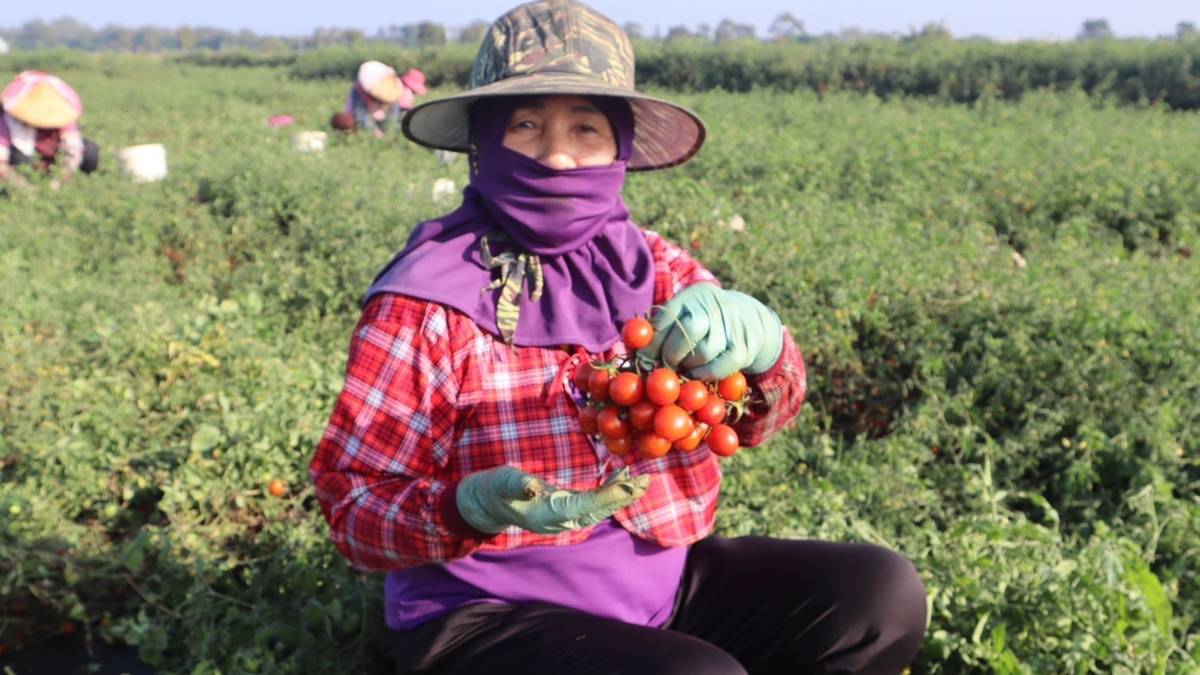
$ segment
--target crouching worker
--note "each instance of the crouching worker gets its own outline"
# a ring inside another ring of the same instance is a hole
[[[75,90],[58,77],[39,71],[24,71],[6,86],[0,96],[0,184],[23,188],[30,184],[18,170],[22,165],[38,172],[58,171],[50,185],[56,188],[79,172],[90,173],[97,169],[99,157],[98,145],[82,137],[77,123],[82,114],[81,100]]]
[[[899,553],[871,544],[714,535],[721,483],[720,457],[705,444],[675,451],[653,428],[639,432],[634,450],[628,422],[605,442],[583,426],[584,396],[574,381],[577,369],[631,350],[702,381],[744,373],[756,397],[734,426],[742,445],[757,446],[797,415],[807,386],[802,354],[774,310],[748,294],[722,288],[713,274],[681,247],[633,222],[621,196],[627,171],[661,170],[685,162],[701,149],[706,129],[694,112],[634,90],[632,46],[619,25],[572,0],[537,0],[499,18],[486,35],[465,92],[415,107],[402,120],[405,136],[422,145],[468,153],[471,180],[456,211],[418,225],[368,290],[350,345],[345,383],[309,469],[334,543],[356,568],[386,571],[385,610],[396,674],[622,673],[626,675],[732,675],[792,673],[901,674],[917,652],[925,630],[926,596],[916,568]],[[657,306],[654,341],[624,343],[620,328]]]
[[[381,138],[397,130],[401,115],[413,106],[415,96],[426,94],[425,77],[419,70],[411,69],[400,77],[392,67],[377,61],[367,61],[360,65],[356,79],[347,97],[345,109],[332,117],[331,126],[337,130],[347,132],[357,129],[367,130]]]

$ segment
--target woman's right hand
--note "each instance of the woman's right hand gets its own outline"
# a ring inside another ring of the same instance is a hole
[[[553,534],[594,525],[606,519],[619,510],[637,501],[648,489],[650,478],[647,474],[631,478],[627,467],[618,472],[603,485],[593,490],[581,491],[561,489],[548,484],[525,472],[510,466],[500,466],[469,475],[457,486],[456,499],[459,511],[468,524],[480,531],[495,534],[512,525],[540,534]]]

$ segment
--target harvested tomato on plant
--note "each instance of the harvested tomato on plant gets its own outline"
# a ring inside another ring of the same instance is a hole
[[[578,365],[573,374],[572,380],[576,388],[580,391],[586,393],[588,390],[591,375],[594,369],[591,363],[586,362]]]
[[[632,372],[621,372],[610,382],[608,393],[610,399],[615,403],[622,406],[631,406],[642,400],[645,389],[645,383],[639,375]]]
[[[587,391],[590,398],[595,401],[604,401],[608,400],[608,391],[612,376],[609,370],[605,368],[594,369],[591,374],[588,383]]]
[[[274,497],[283,497],[287,492],[287,487],[283,480],[278,479],[274,479],[269,482],[268,489],[269,494]]]
[[[672,442],[685,437],[694,429],[694,423],[687,411],[677,405],[671,404],[659,408],[654,417],[654,432]]]
[[[722,423],[727,415],[726,405],[726,401],[719,396],[714,394],[708,398],[704,405],[693,413],[697,420],[710,426]]]
[[[596,420],[597,428],[602,435],[608,438],[617,438],[628,436],[630,431],[629,425],[621,416],[621,409],[616,406],[609,406],[600,411]]]
[[[637,448],[640,455],[646,458],[659,458],[665,456],[670,450],[672,446],[672,442],[652,431],[643,432],[637,437],[636,442]]]
[[[684,451],[692,451],[699,447],[707,435],[710,427],[702,422],[694,423],[692,432],[680,439],[676,440],[673,444],[673,449]]]
[[[606,361],[594,360],[580,365],[572,377],[576,385],[587,397],[588,403],[579,413],[580,427],[586,435],[599,435],[613,454],[626,454],[635,448],[642,457],[655,458],[664,456],[672,450],[692,451],[705,442],[716,455],[727,457],[737,452],[740,442],[735,431],[726,421],[739,419],[749,404],[748,380],[743,372],[737,371],[710,381],[696,377],[685,380],[662,355],[650,358],[643,352],[637,355],[620,354]],[[644,318],[636,317],[626,323],[620,332],[626,347],[636,349],[655,343],[655,327]]]
[[[633,449],[634,441],[631,436],[626,435],[618,437],[604,437],[604,444],[609,451],[616,455],[622,456],[627,454]]]
[[[745,396],[748,388],[748,384],[745,375],[740,372],[735,372],[718,381],[717,390],[721,397],[728,401],[741,401]]]
[[[694,412],[702,408],[708,400],[710,394],[707,386],[702,382],[698,380],[690,380],[681,386],[677,403],[680,407],[689,412]]]
[[[735,430],[728,425],[723,424],[719,424],[712,427],[706,439],[706,442],[711,451],[720,456],[725,457],[733,456],[737,452],[740,442]]]
[[[674,403],[678,398],[681,387],[679,377],[672,369],[661,367],[652,371],[646,379],[646,398],[657,405],[662,406]]]
[[[647,399],[642,399],[629,408],[629,421],[632,427],[639,431],[645,431],[651,429],[654,424],[654,418],[658,408],[654,403]]]
[[[579,411],[578,419],[582,432],[587,435],[595,435],[598,431],[597,420],[600,410],[597,406],[587,405]]]
[[[649,345],[653,338],[654,334],[654,330],[651,324],[647,319],[640,317],[636,317],[627,321],[622,330],[622,341],[627,348],[634,350],[641,349]]]

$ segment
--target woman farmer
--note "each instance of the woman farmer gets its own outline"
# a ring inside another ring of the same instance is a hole
[[[400,116],[413,106],[415,95],[424,95],[426,90],[424,73],[416,69],[411,69],[399,77],[394,69],[378,61],[366,61],[360,65],[355,82],[348,95],[344,111],[334,115],[331,124],[335,129],[346,131],[357,129],[369,130],[379,138],[398,127]]]
[[[796,415],[806,392],[802,355],[773,311],[748,295],[720,288],[714,276],[682,249],[631,222],[620,195],[626,170],[657,170],[684,162],[699,150],[706,134],[701,121],[687,109],[634,91],[631,42],[612,21],[571,0],[541,0],[515,8],[490,26],[465,93],[415,107],[403,119],[404,134],[420,144],[468,153],[471,179],[457,211],[421,224],[367,291],[361,318],[352,336],[345,383],[309,469],[335,545],[357,568],[387,571],[385,607],[397,673],[489,673],[558,672],[685,674],[824,672],[899,673],[914,656],[924,633],[926,595],[912,564],[896,553],[873,545],[712,536],[721,476],[716,456],[704,448],[652,458],[614,453],[581,430],[572,373],[590,361],[626,351],[616,327],[658,305],[656,338],[639,353],[706,380],[746,372],[758,398],[735,427],[744,445],[757,445]]]
[[[47,172],[53,165],[60,168],[52,185],[56,187],[79,171],[89,173],[97,169],[99,152],[95,143],[82,137],[77,123],[82,114],[81,100],[76,91],[58,77],[39,71],[24,71],[16,76],[0,93],[0,182],[24,188],[29,182],[14,169],[25,164],[38,171]]]

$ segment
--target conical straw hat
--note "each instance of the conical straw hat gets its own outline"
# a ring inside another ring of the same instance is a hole
[[[33,127],[47,129],[63,128],[76,122],[82,116],[82,106],[77,93],[59,78],[39,71],[25,71],[17,76],[0,94],[0,102],[5,112],[17,120]]]

